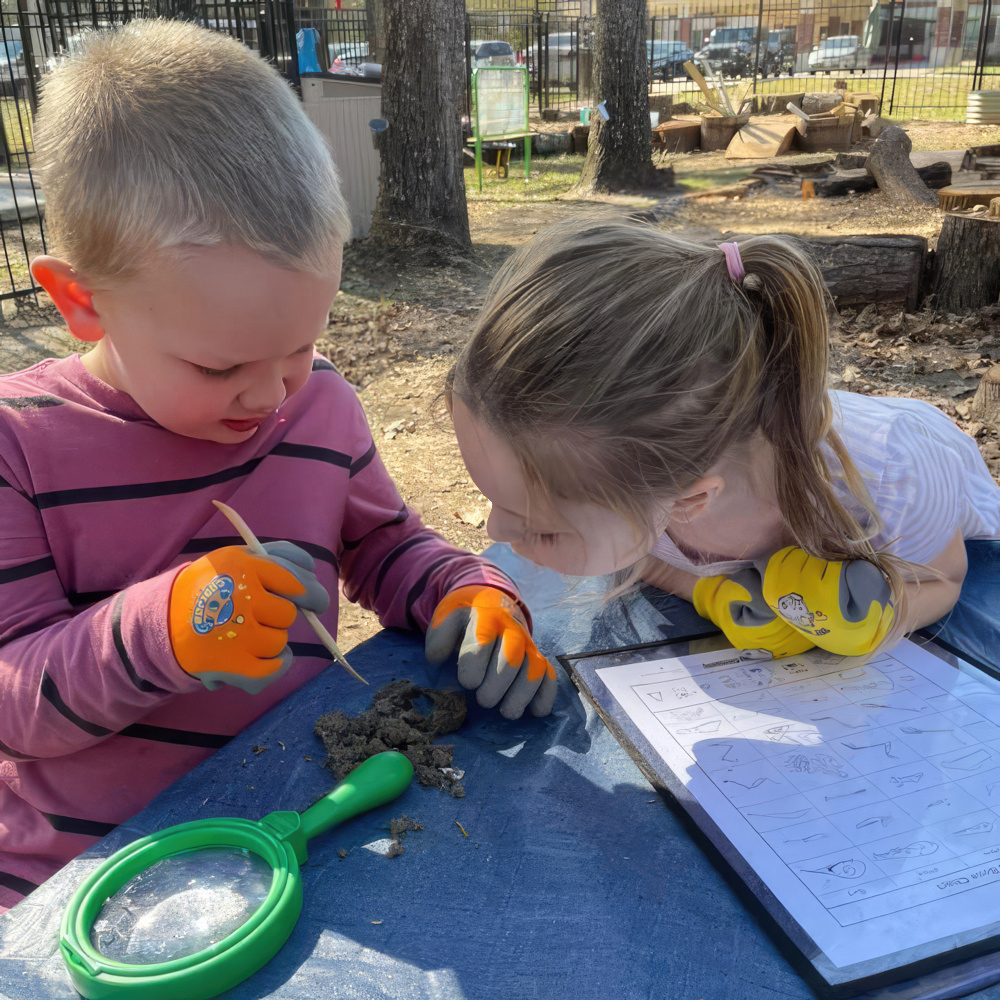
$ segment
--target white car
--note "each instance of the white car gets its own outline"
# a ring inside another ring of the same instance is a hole
[[[813,46],[808,58],[808,72],[813,75],[820,71],[847,71],[853,74],[857,70],[863,73],[869,67],[870,52],[860,44],[860,38],[856,35],[830,36]]]

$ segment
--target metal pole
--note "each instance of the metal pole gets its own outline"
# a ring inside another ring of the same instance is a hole
[[[884,61],[882,86],[880,96],[880,102],[879,106],[880,112],[884,106],[884,96],[889,60],[889,51],[892,41],[892,35],[894,23],[896,0],[891,0],[890,5],[890,16]]]
[[[896,80],[898,73],[898,68],[905,14],[905,6],[906,0],[902,0],[900,15],[900,25],[899,38],[897,44],[892,88],[889,105],[889,114],[892,113]]]
[[[979,36],[977,43],[976,59],[973,76],[972,85],[973,90],[982,89],[983,79],[983,74],[987,53],[989,24],[992,17],[992,0],[984,0],[982,9]]]
[[[763,8],[764,0],[758,0],[758,13],[757,34],[752,93],[756,95],[757,89],[757,82],[760,66],[760,52],[762,29]]]

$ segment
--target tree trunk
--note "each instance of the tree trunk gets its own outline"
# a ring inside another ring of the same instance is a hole
[[[597,99],[604,102],[609,116],[606,121],[596,110],[591,116],[591,130],[587,155],[578,185],[584,191],[612,191],[630,188],[656,186],[658,178],[651,156],[651,130],[649,114],[648,77],[645,33],[648,16],[645,0],[598,0],[597,7],[594,82]]]
[[[948,213],[945,217],[938,243],[935,258],[934,288],[937,308],[942,311],[960,314],[972,311],[1000,301],[1000,220],[982,215],[967,215]]]
[[[383,0],[385,19],[385,57],[382,82],[382,114],[389,126],[379,137],[381,168],[379,191],[368,241],[369,245],[381,252],[424,250],[466,254],[472,250],[464,185],[461,112],[464,89],[464,4],[459,0]]]
[[[939,199],[922,181],[908,158],[913,145],[907,134],[897,126],[889,126],[881,131],[868,157],[866,168],[875,178],[879,187],[894,205],[925,205],[937,207]]]

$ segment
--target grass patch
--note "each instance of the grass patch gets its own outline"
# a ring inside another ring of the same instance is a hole
[[[674,160],[671,164],[674,170],[678,188],[686,192],[702,191],[735,183],[751,173],[752,169],[745,165],[732,167],[713,169],[705,169],[698,164],[697,157],[690,157],[683,160]]]
[[[0,114],[6,139],[6,146],[10,154],[25,162],[14,162],[14,166],[27,166],[24,154],[33,151],[32,136],[32,121],[30,107],[26,100],[15,100],[11,98],[1,98],[0,103]]]
[[[475,167],[465,167],[465,183],[467,200],[471,203],[518,203],[552,201],[567,192],[578,181],[584,160],[583,156],[564,154],[556,156],[533,157],[531,161],[530,179],[525,183],[523,159],[510,161],[508,180],[499,180],[490,173],[487,164],[483,163],[483,191],[479,191]]]

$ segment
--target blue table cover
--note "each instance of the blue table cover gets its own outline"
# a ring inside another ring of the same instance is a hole
[[[413,784],[400,799],[313,840],[303,870],[305,905],[296,929],[272,963],[224,996],[229,1000],[327,1000],[377,998],[416,1000],[806,1000],[814,995],[690,835],[684,821],[658,796],[561,670],[559,694],[551,717],[510,721],[471,703],[468,721],[454,737],[456,767],[466,770],[464,799]],[[183,821],[219,816],[260,817],[276,809],[303,810],[333,786],[313,724],[319,714],[337,708],[354,715],[366,708],[376,687],[401,676],[425,685],[455,687],[453,667],[428,667],[419,637],[385,631],[352,651],[351,662],[372,684],[367,689],[333,666],[156,798],[149,806],[51,879],[0,920],[0,1000],[76,998],[57,949],[58,926],[65,904],[84,877],[115,850],[138,837]],[[605,603],[600,581],[568,581],[519,559],[502,545],[488,553],[517,579],[533,609],[539,646],[550,656],[686,635],[706,628],[688,604],[650,589]],[[1000,1000],[996,958],[989,956],[965,970],[966,988],[956,992],[946,974],[871,994],[885,1000],[973,995],[978,1000]],[[996,582],[992,588],[966,587],[984,599],[971,602],[946,626],[953,641],[971,627],[995,656]],[[406,814],[424,826],[406,837],[403,854],[391,860],[378,851],[393,818]],[[982,547],[974,567],[995,582],[999,548]]]

